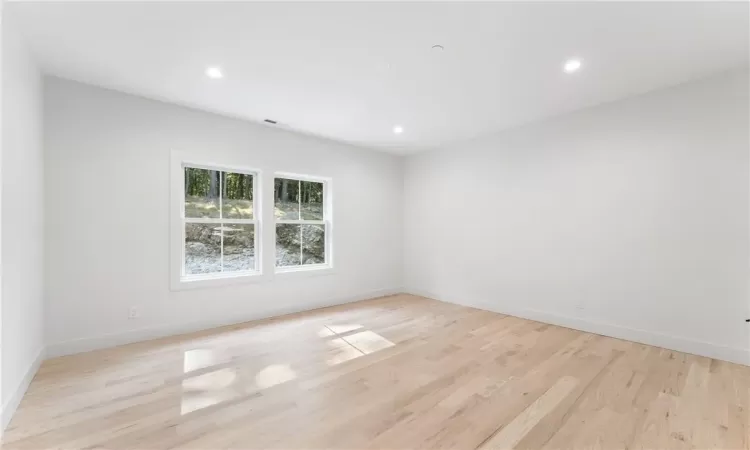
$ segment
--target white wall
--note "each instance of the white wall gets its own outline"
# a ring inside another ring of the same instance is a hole
[[[46,270],[46,330],[50,354],[62,354],[200,328],[241,321],[400,291],[402,286],[402,166],[397,157],[150,100],[54,78],[45,78]],[[170,291],[170,152],[175,149],[190,157],[262,169],[267,178],[280,171],[332,177],[334,188],[333,206],[335,273],[311,277],[290,275],[263,283],[184,291]],[[130,305],[141,306],[142,317],[132,321],[127,319]]]
[[[1,197],[1,257],[2,346],[0,350],[2,366],[2,415],[0,430],[6,426],[43,357],[44,342],[43,327],[43,196],[42,119],[42,78],[7,13],[2,20],[2,151],[0,163]]]
[[[748,258],[749,152],[748,71],[742,70],[582,111],[438,151],[409,157],[405,169],[405,285],[409,290],[437,298],[701,354],[750,363],[748,339]]]

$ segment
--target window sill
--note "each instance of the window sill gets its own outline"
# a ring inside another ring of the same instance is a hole
[[[261,282],[265,279],[260,272],[251,271],[220,275],[211,275],[187,277],[181,277],[172,283],[172,290],[174,291],[218,287]]]
[[[308,266],[296,266],[277,268],[275,270],[275,276],[284,278],[289,277],[295,277],[318,276],[329,275],[335,273],[333,268],[329,265],[310,265]]]

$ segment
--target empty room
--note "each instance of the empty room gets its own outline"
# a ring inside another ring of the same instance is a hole
[[[2,67],[0,152],[0,446],[5,449],[476,449],[750,449],[750,2],[231,2],[5,1],[0,4]]]

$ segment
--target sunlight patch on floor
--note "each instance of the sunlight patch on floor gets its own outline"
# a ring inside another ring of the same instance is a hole
[[[257,373],[255,377],[255,383],[259,389],[263,389],[293,380],[296,378],[296,373],[287,365],[274,364],[268,366]]]
[[[251,392],[267,389],[297,379],[297,373],[287,364],[270,364],[253,374],[238,373],[235,368],[224,368],[185,378],[181,384],[182,392],[180,410],[183,415],[221,403],[226,402]],[[328,350],[324,361],[327,366],[334,366],[394,346],[393,342],[370,330],[364,330],[361,324],[339,324],[323,326],[316,335],[324,340]],[[184,352],[183,361],[183,373],[188,373],[225,363],[225,359],[213,349],[193,349]]]
[[[218,363],[218,359],[215,350],[211,349],[194,349],[183,352],[183,373],[186,373],[215,365]]]
[[[262,390],[296,379],[298,374],[287,364],[271,364],[266,366],[253,375],[240,373],[234,368],[224,368],[185,378],[181,383],[180,411],[182,415],[228,401],[251,392]],[[210,349],[196,349],[183,352],[183,369],[185,374],[218,364],[215,351]]]
[[[341,336],[326,343],[331,349],[332,354],[326,361],[329,366],[333,366],[395,345],[394,343],[380,335],[372,331],[367,330],[358,332],[353,334],[345,334],[364,328],[364,327],[358,324],[348,324],[344,325],[329,325],[325,326],[319,331],[318,335],[322,337]]]

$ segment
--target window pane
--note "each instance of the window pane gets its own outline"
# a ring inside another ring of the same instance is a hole
[[[275,178],[275,216],[277,219],[292,220],[299,220],[299,187],[300,183],[298,180]]]
[[[185,275],[197,274],[216,273],[221,272],[221,237],[219,224],[201,224],[189,223],[185,225]]]
[[[254,225],[250,224],[225,224],[221,227],[224,234],[223,242],[224,248],[224,259],[223,272],[255,270],[255,262]]]
[[[300,237],[301,225],[291,224],[276,224],[276,267],[291,266],[295,266],[300,265],[301,248],[300,247],[301,242]]]
[[[301,211],[302,220],[323,220],[323,183],[315,182],[303,181],[300,183]]]
[[[184,171],[185,185],[185,217],[192,218],[219,218],[219,202],[220,172],[212,170],[201,169],[186,167]]]
[[[242,219],[253,219],[253,179],[252,175],[239,173],[223,172],[222,177],[223,182],[222,191],[223,196],[222,198],[223,218]]]
[[[313,264],[321,264],[325,263],[325,229],[323,225],[302,225],[302,265]]]

